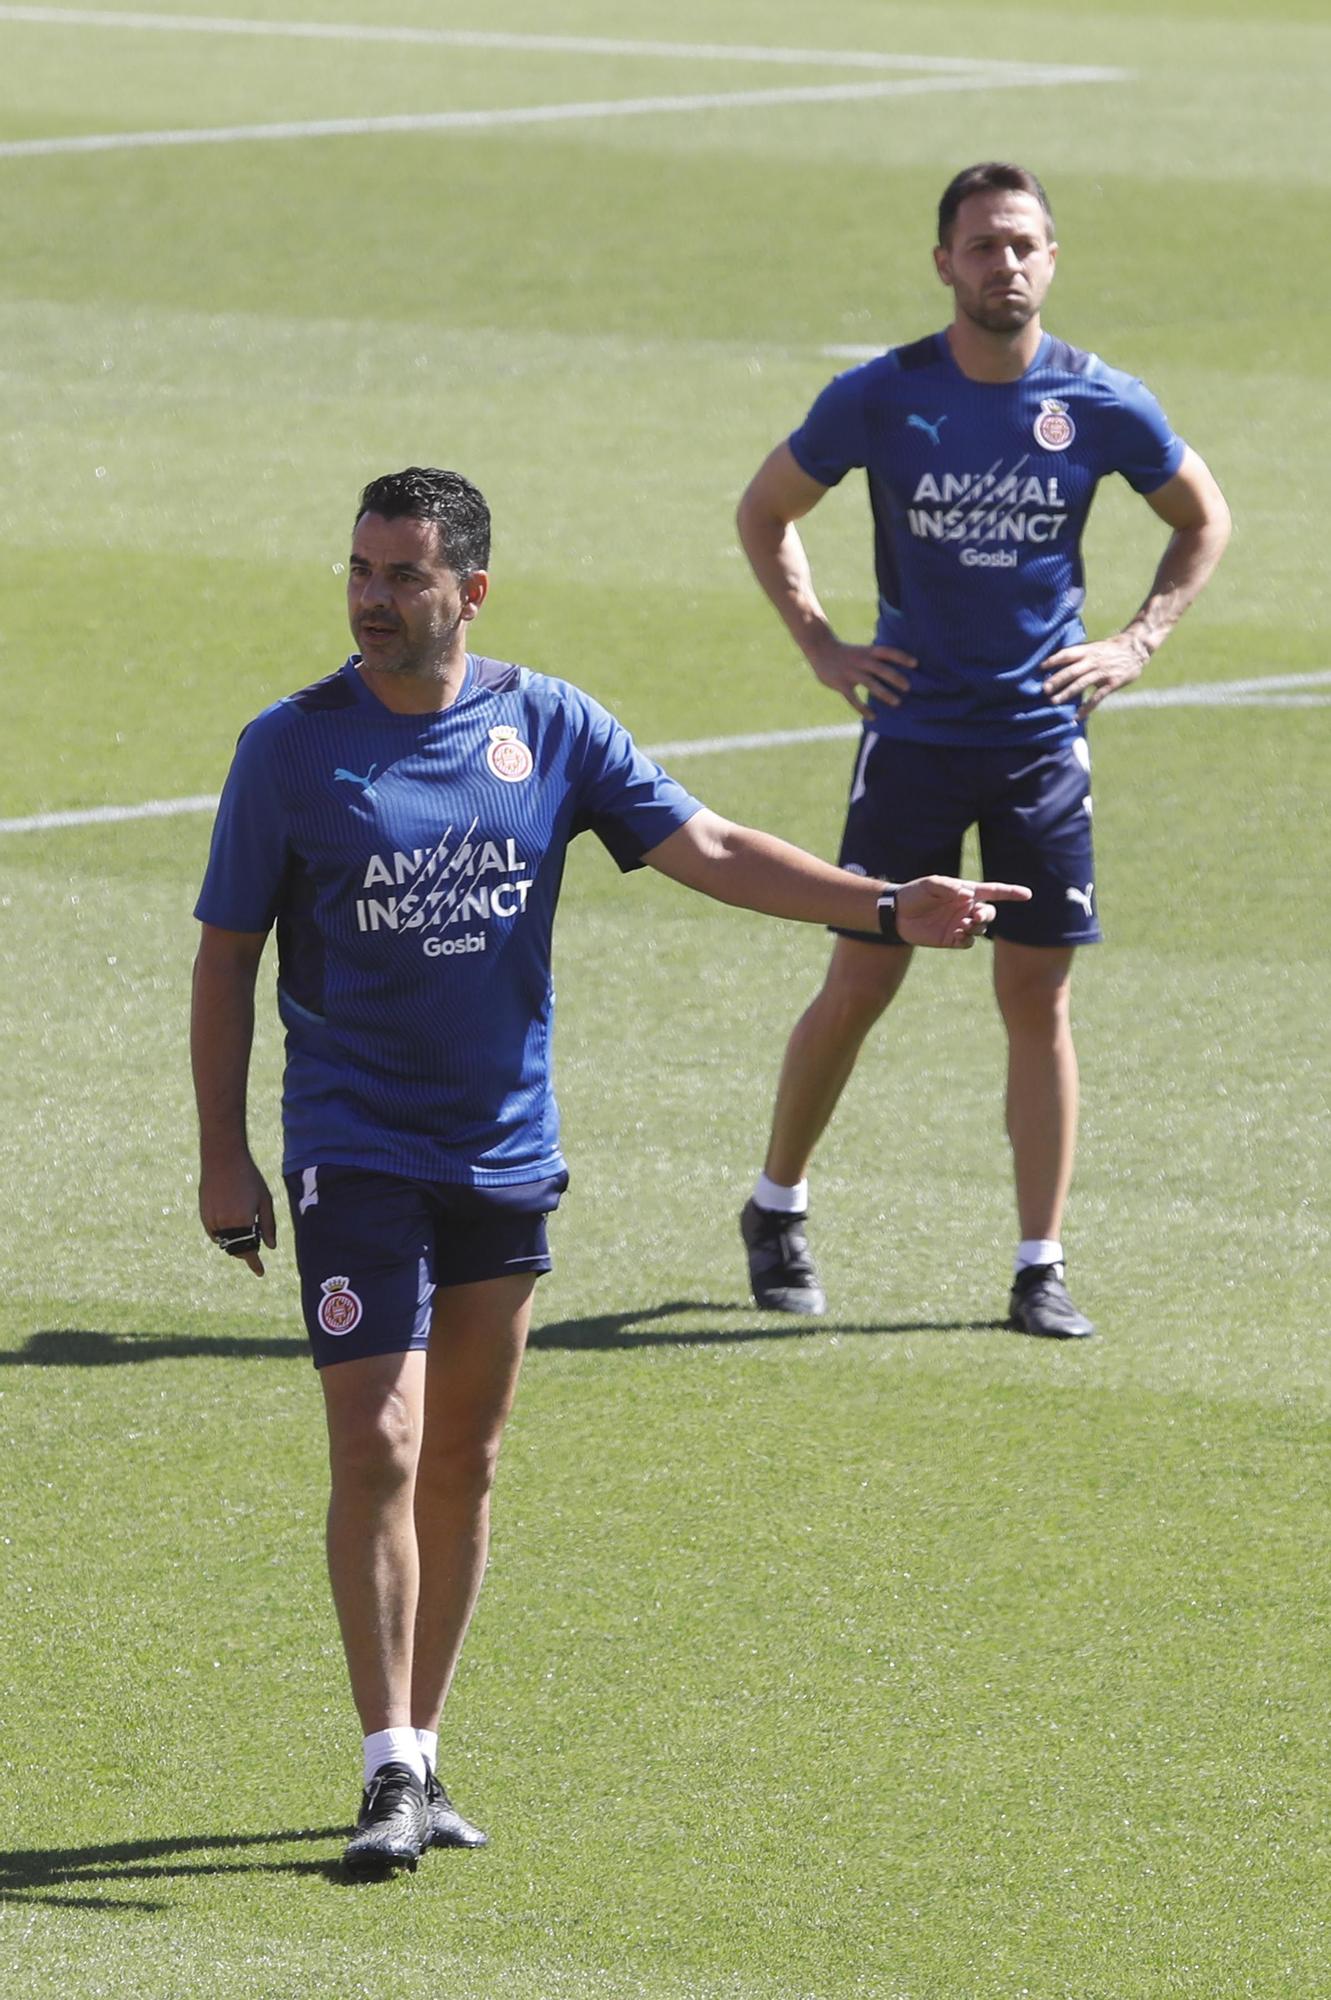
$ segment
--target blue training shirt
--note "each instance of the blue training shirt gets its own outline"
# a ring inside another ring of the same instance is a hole
[[[515,665],[469,655],[459,696],[444,712],[400,716],[384,706],[361,678],[355,654],[334,675],[269,707],[242,732],[220,804],[196,917],[226,930],[279,933],[278,1005],[286,1031],[284,1173],[321,1163],[361,1166],[414,1178],[501,1187],[563,1171],[550,1071],[552,1022],[551,933],[568,841],[590,828],[626,871],[697,812],[699,803],[639,751],[620,723],[583,691]]]
[[[1096,486],[1106,475],[1119,472],[1138,493],[1150,494],[1178,472],[1186,449],[1145,385],[1045,333],[1030,369],[1015,383],[983,384],[962,374],[942,333],[893,350],[838,377],[821,393],[788,444],[800,468],[824,486],[836,485],[853,467],[866,469],[874,526],[879,609],[875,641],[900,648],[919,660],[899,709],[875,703],[872,727],[896,738],[945,744],[1006,746],[1057,738],[1078,731],[1074,705],[1054,706],[1042,692],[1042,664],[1050,654],[1087,636],[1080,616],[1085,594],[1080,545]]]

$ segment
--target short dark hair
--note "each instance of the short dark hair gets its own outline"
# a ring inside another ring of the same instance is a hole
[[[459,577],[489,567],[492,516],[480,489],[460,474],[435,468],[409,467],[399,472],[381,476],[368,483],[360,495],[356,521],[369,512],[388,519],[409,518],[436,523],[439,555]]]
[[[947,247],[961,203],[973,194],[988,192],[1005,192],[1024,193],[1035,198],[1043,211],[1051,240],[1055,229],[1052,209],[1044,187],[1034,174],[1017,164],[991,161],[977,164],[960,171],[947,186],[939,203],[938,218],[938,243]]]

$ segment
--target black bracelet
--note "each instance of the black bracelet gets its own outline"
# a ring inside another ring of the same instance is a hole
[[[243,1257],[259,1249],[262,1240],[257,1218],[251,1225],[234,1228],[222,1228],[212,1232],[212,1241],[229,1256]]]
[[[900,934],[897,921],[897,908],[898,888],[894,886],[887,889],[878,900],[877,907],[879,927],[884,940],[891,944],[898,945],[904,942]]]

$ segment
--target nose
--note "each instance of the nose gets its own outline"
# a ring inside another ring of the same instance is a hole
[[[370,571],[361,581],[359,596],[363,607],[381,605],[390,601],[391,597],[386,578],[380,574]]]

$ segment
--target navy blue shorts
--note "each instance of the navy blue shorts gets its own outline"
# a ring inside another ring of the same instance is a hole
[[[1031,903],[998,905],[993,935],[1033,946],[1064,946],[1096,943],[1102,936],[1096,912],[1091,827],[1090,758],[1084,735],[1027,749],[951,747],[888,738],[866,728],[857,753],[839,863],[845,868],[897,882],[928,874],[960,875],[963,837],[971,826],[978,827],[982,872],[989,879],[1031,887]]]
[[[286,1176],[304,1314],[315,1366],[428,1346],[434,1291],[523,1272],[544,1273],[552,1268],[545,1222],[567,1185],[567,1175],[499,1188],[427,1183],[354,1167],[332,1165],[303,1168]]]

